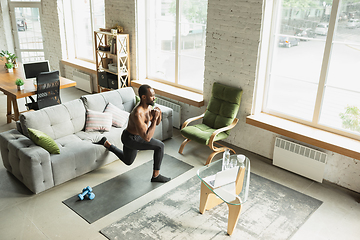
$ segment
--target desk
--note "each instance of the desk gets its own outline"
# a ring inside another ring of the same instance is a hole
[[[24,80],[25,84],[24,85],[24,90],[18,91],[15,82],[17,78],[25,79],[25,75],[23,71],[22,63],[19,63],[19,67],[15,69],[12,73],[8,73],[4,66],[5,62],[0,59],[0,89],[7,97],[7,123],[11,123],[11,120],[18,121],[20,113],[18,108],[17,99],[28,97],[36,94],[36,87],[33,82],[28,80]],[[76,82],[66,78],[60,77],[60,89],[76,86]]]

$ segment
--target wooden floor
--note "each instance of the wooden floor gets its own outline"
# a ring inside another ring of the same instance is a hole
[[[211,150],[207,147],[191,142],[186,146],[182,155],[178,153],[178,149],[183,139],[178,130],[174,129],[174,137],[164,142],[166,153],[194,166],[192,170],[135,200],[92,224],[88,223],[61,202],[80,192],[85,186],[95,186],[147,162],[149,158],[149,151],[140,151],[133,165],[127,166],[120,161],[116,161],[106,166],[36,195],[32,194],[0,164],[0,239],[86,239],[95,240],[106,239],[99,231],[123,217],[178,186],[195,175],[198,168],[202,167]],[[359,221],[360,211],[360,204],[355,200],[360,199],[360,195],[328,183],[320,184],[273,166],[270,160],[238,148],[234,147],[237,152],[247,155],[251,162],[251,171],[259,175],[325,202],[321,206],[300,228],[291,239],[296,240],[312,239],[321,240],[336,240],[340,239],[353,240],[358,240],[360,235]],[[0,132],[15,128],[15,123],[6,124],[6,96],[0,93]],[[86,93],[74,88],[70,88],[61,91],[62,102],[78,98]],[[226,235],[223,239],[230,239]],[[25,106],[19,103],[20,108]]]

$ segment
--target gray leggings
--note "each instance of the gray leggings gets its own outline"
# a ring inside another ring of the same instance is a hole
[[[153,159],[154,159],[153,170],[160,170],[160,168],[164,153],[164,143],[159,140],[153,138],[148,142],[143,139],[138,135],[134,135],[130,133],[125,129],[122,134],[121,138],[123,145],[123,151],[118,148],[112,144],[108,149],[112,152],[122,161],[127,165],[131,165],[134,161],[136,157],[138,150],[154,150],[154,154]]]

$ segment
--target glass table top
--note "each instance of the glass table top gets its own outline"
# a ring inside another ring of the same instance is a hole
[[[236,154],[230,156],[231,166],[223,166],[223,161],[222,159],[215,161],[210,164],[200,168],[197,172],[197,175],[200,179],[211,191],[228,204],[239,205],[246,202],[248,195],[250,179],[250,160],[246,156],[242,155],[234,155]],[[240,199],[240,203],[235,203],[234,201],[238,195]]]

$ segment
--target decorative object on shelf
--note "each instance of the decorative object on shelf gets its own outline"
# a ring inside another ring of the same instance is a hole
[[[10,52],[6,50],[7,51],[2,50],[0,53],[0,57],[6,59],[7,64],[8,63],[12,63],[14,65],[10,68],[12,69],[13,67],[17,68],[18,66],[17,62],[16,61],[17,56],[15,54],[11,53]],[[7,67],[6,67],[6,68],[10,69]]]
[[[11,62],[7,62],[9,63],[5,63],[5,66],[8,72],[13,72],[13,63]]]
[[[116,37],[111,39],[110,52],[112,54],[116,54]]]
[[[116,29],[111,29],[111,33],[114,35],[116,35],[118,30]]]
[[[112,72],[116,73],[117,71],[117,64],[115,63],[110,63],[112,64],[108,64],[109,70]]]
[[[124,66],[122,67],[120,67],[120,72],[122,73],[126,73],[126,67]]]
[[[113,26],[112,29],[117,29],[117,33],[123,33],[124,32],[124,28],[121,26],[116,24],[116,25]]]
[[[104,28],[100,28],[98,29],[102,32],[111,32],[111,29]]]
[[[24,89],[24,81],[22,79],[18,78],[17,80],[16,78],[15,84],[17,85],[17,89],[20,91]]]
[[[110,58],[101,58],[101,63],[103,68],[107,69],[110,67],[108,65],[114,61]]]
[[[98,50],[103,51],[110,51],[110,45],[106,45],[104,46],[100,46],[99,45]]]

